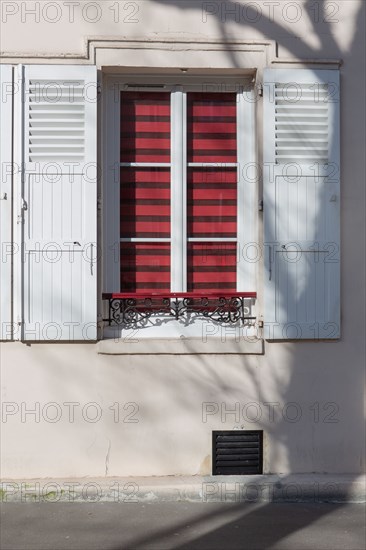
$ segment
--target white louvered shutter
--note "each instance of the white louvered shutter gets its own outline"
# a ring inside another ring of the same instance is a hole
[[[0,244],[1,250],[0,273],[0,340],[6,340],[11,339],[13,335],[12,316],[11,312],[12,302],[12,261],[14,248],[12,240],[12,171],[12,139],[13,135],[12,122],[13,88],[13,70],[11,66],[5,65],[0,65],[0,169],[1,173],[0,182]]]
[[[23,152],[24,164],[22,205],[23,215],[23,340],[95,340],[97,336],[97,253],[96,242],[97,184],[96,180],[97,86],[96,68],[88,66],[39,66],[24,66],[24,131]]]
[[[296,69],[267,69],[264,73],[264,218],[265,240],[265,334],[267,339],[334,339],[340,337],[340,178],[339,129],[339,71]]]

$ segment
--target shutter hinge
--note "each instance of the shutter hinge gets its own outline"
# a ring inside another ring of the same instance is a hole
[[[100,211],[102,210],[102,199],[103,198],[99,197],[97,199],[97,210]]]
[[[261,213],[262,212],[264,208],[263,199],[259,201],[258,204],[258,209]]]
[[[258,95],[259,97],[263,97],[263,84],[261,83],[259,84],[258,85]]]

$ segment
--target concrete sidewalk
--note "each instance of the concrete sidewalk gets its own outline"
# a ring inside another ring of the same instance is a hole
[[[44,479],[2,480],[0,487],[0,493],[2,502],[44,502],[48,503],[67,502],[91,503],[96,502],[140,503],[157,502],[190,502],[237,503],[244,502],[251,503],[274,502],[307,502],[360,503],[366,501],[366,476],[340,475],[318,475],[299,474],[295,475],[222,476],[180,476],[129,478],[112,478]]]

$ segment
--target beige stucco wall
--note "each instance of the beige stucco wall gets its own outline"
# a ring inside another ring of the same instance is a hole
[[[95,345],[34,345],[27,347],[20,344],[2,344],[2,397],[4,402],[17,404],[6,406],[10,414],[2,424],[2,475],[13,477],[59,476],[150,475],[210,473],[211,431],[243,426],[247,429],[265,429],[265,472],[301,472],[356,473],[362,471],[363,389],[361,362],[346,344],[321,344],[274,344],[266,346],[266,356],[98,356]],[[239,403],[239,419],[227,411],[237,408]],[[26,413],[26,409],[40,410],[38,416]],[[116,416],[116,403],[120,404],[120,418]],[[73,406],[64,403],[74,403],[74,422],[71,411]]]
[[[279,62],[297,60],[328,61],[344,60],[341,69],[342,97],[341,109],[342,213],[342,338],[339,342],[265,343],[264,355],[130,355],[100,355],[95,344],[67,345],[0,343],[1,379],[1,398],[9,415],[1,418],[2,477],[196,474],[210,472],[211,434],[212,429],[259,428],[265,430],[265,454],[264,467],[266,472],[304,472],[359,473],[364,469],[364,414],[365,320],[364,316],[365,182],[364,84],[365,80],[365,2],[356,0],[330,2],[325,16],[306,11],[306,2],[232,2],[239,21],[227,14],[228,2],[212,2],[161,0],[121,3],[120,22],[114,23],[113,1],[98,2],[102,14],[99,22],[91,23],[93,8],[81,17],[83,1],[76,6],[74,23],[68,21],[70,8],[66,2],[48,2],[50,6],[37,22],[26,12],[35,2],[2,2],[0,45],[3,63],[35,62],[50,63],[64,62],[63,56],[73,54],[72,63],[93,63],[95,58],[98,66],[117,65],[168,67],[207,66],[208,54],[204,52],[208,42],[237,40],[255,43],[241,54],[224,47],[213,56],[210,52],[210,67],[225,68],[251,67],[260,58],[264,66],[276,60],[275,43]],[[121,47],[120,39],[160,41],[159,49],[149,49],[135,45],[116,51],[113,47]],[[203,419],[204,403],[211,403],[214,413]],[[135,6],[137,22],[123,22]],[[194,53],[188,51],[192,46],[177,48],[177,41],[194,43]],[[239,403],[239,418],[224,412],[233,408]],[[75,403],[73,423],[69,418],[70,402]],[[25,412],[39,407],[39,418]],[[108,37],[116,41],[109,50],[105,49]],[[115,403],[120,403],[120,418],[115,418]],[[49,22],[57,13],[62,15],[58,22]],[[61,12],[52,11],[52,4],[58,4]],[[96,47],[86,46],[88,36]],[[58,422],[51,422],[56,414],[61,416]],[[216,16],[207,14],[207,10],[217,11]],[[92,421],[97,411],[102,418]],[[199,41],[206,42],[206,46],[196,46]]]

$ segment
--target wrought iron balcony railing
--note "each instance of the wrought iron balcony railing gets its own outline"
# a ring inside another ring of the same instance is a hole
[[[155,317],[154,322],[158,325],[170,319],[180,320],[189,323],[197,317],[209,319],[222,324],[247,324],[257,318],[251,315],[253,304],[257,294],[253,292],[222,293],[216,292],[214,293],[153,293],[149,294],[129,293],[104,294],[103,299],[109,302],[109,314],[106,320],[110,325],[128,327],[140,324],[145,325]]]

